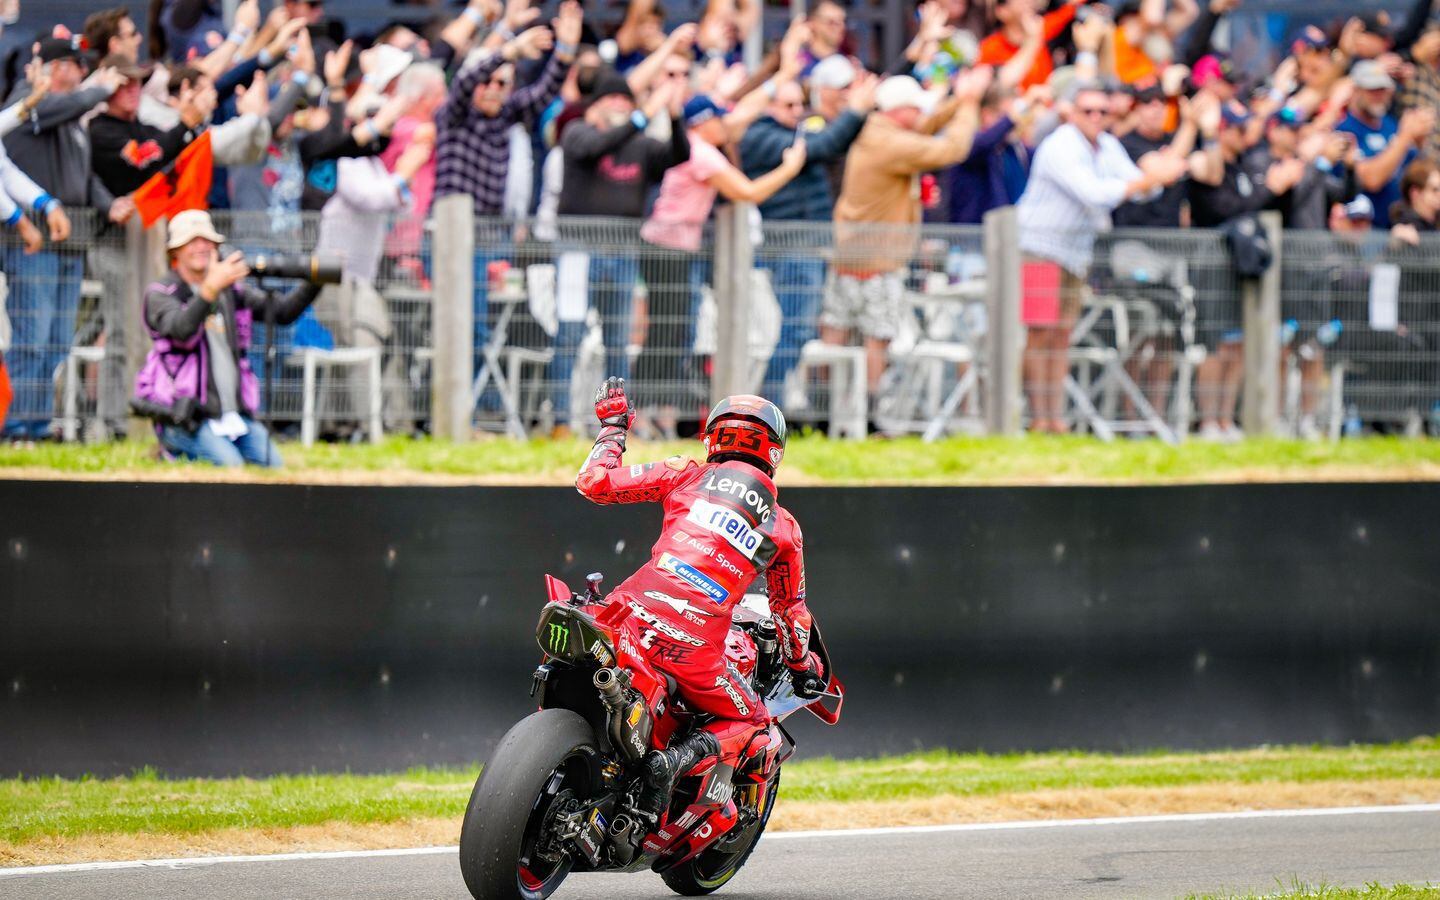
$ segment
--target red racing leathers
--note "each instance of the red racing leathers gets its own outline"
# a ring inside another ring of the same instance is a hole
[[[576,481],[578,491],[598,504],[660,502],[665,510],[662,531],[648,563],[619,585],[609,599],[628,603],[632,613],[624,624],[633,642],[646,650],[650,663],[676,680],[681,696],[694,708],[718,717],[706,727],[720,743],[722,760],[732,765],[754,733],[769,722],[764,705],[744,678],[725,664],[724,651],[733,609],[757,575],[765,572],[769,602],[783,655],[793,670],[819,669],[808,647],[812,618],[806,606],[801,529],[791,514],[777,504],[775,483],[758,468],[738,461],[700,463],[683,457],[627,466],[622,463],[626,431],[618,427],[605,427]]]

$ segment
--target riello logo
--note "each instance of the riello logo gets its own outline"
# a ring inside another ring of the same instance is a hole
[[[568,646],[569,631],[567,626],[551,622],[548,627],[548,647],[552,653],[560,653],[565,651]]]

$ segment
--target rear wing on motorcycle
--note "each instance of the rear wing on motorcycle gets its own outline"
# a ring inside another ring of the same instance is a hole
[[[811,632],[810,648],[819,658],[827,678],[825,693],[804,707],[827,725],[834,726],[838,723],[843,705],[845,690],[843,684],[834,673],[830,656],[822,638],[819,627],[815,626]],[[833,710],[824,705],[827,698],[835,701]]]

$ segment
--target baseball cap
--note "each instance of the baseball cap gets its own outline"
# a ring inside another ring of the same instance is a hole
[[[1243,105],[1235,103],[1222,104],[1221,115],[1223,125],[1235,127],[1243,127],[1252,119],[1251,114]]]
[[[380,44],[367,51],[375,56],[369,79],[376,89],[382,91],[414,61],[414,55],[389,44]]]
[[[1393,40],[1395,30],[1391,27],[1389,15],[1383,11],[1372,11],[1358,17],[1365,32],[1379,36],[1389,40]]]
[[[141,81],[149,77],[152,68],[138,65],[133,58],[126,54],[112,53],[103,58],[99,64],[100,68],[114,68],[127,79]]]
[[[724,109],[707,95],[700,94],[693,97],[684,104],[683,111],[683,120],[686,128],[694,128],[715,117],[723,115]]]
[[[1320,27],[1312,24],[1305,27],[1292,43],[1292,53],[1298,53],[1305,51],[1328,48],[1331,42]]]
[[[1234,85],[1240,81],[1240,75],[1230,59],[1216,54],[1209,54],[1200,58],[1192,69],[1191,78],[1193,84],[1197,87],[1202,87],[1209,82],[1218,78]]]
[[[225,237],[217,232],[207,210],[185,210],[171,218],[168,228],[167,250],[174,250],[184,246],[196,238],[205,238],[219,244],[224,243]]]
[[[82,57],[79,43],[76,38],[68,38],[48,37],[40,40],[38,55],[42,63],[48,63],[62,59],[71,59],[79,63]]]
[[[601,71],[596,79],[593,91],[588,99],[592,101],[611,95],[621,95],[633,101],[634,95],[626,79],[612,68],[606,68]]]
[[[1344,212],[1349,219],[1365,219],[1374,220],[1375,212],[1373,204],[1369,197],[1364,194],[1358,194],[1354,199],[1344,205]]]
[[[1281,126],[1294,128],[1304,124],[1307,118],[1303,110],[1290,106],[1285,106],[1270,115],[1267,121],[1267,125],[1274,126]]]
[[[1395,89],[1395,83],[1381,64],[1373,60],[1361,60],[1352,67],[1350,74],[1352,81],[1357,88],[1365,90]]]
[[[1151,76],[1131,85],[1131,93],[1137,103],[1142,104],[1165,99],[1165,93],[1158,79]]]
[[[905,108],[917,108],[923,111],[930,109],[932,105],[930,96],[913,77],[903,75],[886,78],[876,90],[876,108],[882,112]]]
[[[846,57],[837,53],[820,60],[812,69],[810,75],[810,83],[813,88],[844,89],[850,86],[856,75],[854,64]]]

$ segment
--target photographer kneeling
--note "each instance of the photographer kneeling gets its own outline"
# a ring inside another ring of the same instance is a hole
[[[177,214],[169,224],[167,250],[172,272],[147,287],[142,312],[155,344],[137,378],[132,408],[155,421],[157,434],[164,449],[174,455],[229,466],[246,462],[279,468],[281,457],[264,426],[253,418],[260,400],[258,382],[246,358],[255,319],[271,315],[276,324],[291,324],[318,295],[319,285],[305,281],[283,296],[275,296],[241,283],[251,269],[238,251],[221,260],[218,250],[225,238],[217,233],[207,211],[191,210]]]

